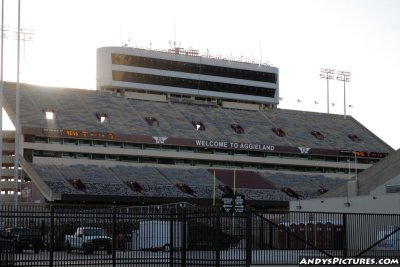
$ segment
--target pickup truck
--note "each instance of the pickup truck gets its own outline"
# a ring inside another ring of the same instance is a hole
[[[44,248],[42,236],[40,235],[34,234],[32,230],[28,228],[18,227],[14,227],[16,228],[9,228],[5,229],[3,233],[1,235],[1,239],[9,240],[13,240],[15,245],[15,248],[18,253],[22,253],[25,250],[32,249],[36,253],[37,253]]]
[[[97,227],[78,227],[74,235],[65,235],[65,245],[67,253],[71,253],[72,250],[82,250],[86,254],[90,254],[96,251],[106,251],[108,255],[112,253],[112,238],[107,235],[104,229]]]

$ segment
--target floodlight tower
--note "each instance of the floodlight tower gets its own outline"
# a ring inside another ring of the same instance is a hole
[[[320,78],[323,78],[327,80],[327,112],[329,115],[329,80],[333,80],[334,78],[335,71],[334,69],[326,68],[321,68]]]
[[[346,85],[345,87],[346,82],[350,82],[351,80],[351,72],[349,71],[337,71],[337,74],[336,79],[344,82],[344,119],[346,119]]]

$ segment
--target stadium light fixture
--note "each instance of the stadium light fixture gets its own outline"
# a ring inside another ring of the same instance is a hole
[[[327,81],[327,112],[329,115],[329,80],[333,80],[334,78],[335,70],[330,68],[321,68],[320,78],[326,79]]]
[[[351,72],[349,71],[338,71],[337,74],[336,79],[340,81],[343,81],[344,85],[344,119],[346,119],[346,85],[345,87],[346,82],[350,82],[351,80]]]

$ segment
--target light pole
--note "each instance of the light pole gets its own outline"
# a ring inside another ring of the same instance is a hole
[[[2,110],[3,104],[3,95],[4,81],[3,77],[4,47],[4,0],[2,0],[1,21],[1,37],[0,66],[0,184],[1,184],[1,180],[3,173],[2,175],[3,158],[2,153],[3,155],[3,123],[2,118],[3,114]],[[1,194],[1,186],[0,187],[0,202],[2,197]]]
[[[351,160],[349,159],[347,159],[348,165],[348,180],[350,180],[351,176],[350,171],[351,173],[351,164],[350,166]]]
[[[14,178],[14,200],[15,206],[18,206],[18,189],[19,167],[19,153],[20,145],[19,147],[20,135],[20,122],[19,124],[20,118],[20,45],[21,37],[20,39],[21,30],[20,23],[21,5],[20,0],[18,0],[18,17],[17,40],[17,71],[16,94],[16,98],[15,131],[15,147]]]
[[[355,173],[356,181],[358,181],[358,177],[357,162],[357,151],[354,152],[355,160]]]
[[[346,82],[350,82],[351,78],[351,72],[349,71],[338,71],[336,76],[337,80],[345,82],[344,83],[344,119],[346,119],[346,85],[345,87]]]
[[[24,67],[25,63],[26,55],[26,42],[30,42],[33,41],[32,35],[33,37],[34,33],[34,30],[30,29],[24,29],[20,28],[19,30],[20,36],[18,37],[18,29],[16,29],[15,33],[17,34],[16,38],[18,38],[23,42],[23,48],[22,46],[23,52],[23,62],[22,67]],[[24,77],[20,78],[20,79],[23,83],[24,81]],[[24,70],[22,68],[22,72],[21,70],[20,73],[24,74]]]
[[[333,80],[334,78],[335,71],[334,69],[326,68],[321,68],[320,78],[326,79],[327,81],[327,112],[329,115],[329,80]]]

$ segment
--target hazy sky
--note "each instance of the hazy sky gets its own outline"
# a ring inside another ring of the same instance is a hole
[[[169,48],[169,43],[175,41],[185,48],[193,48],[205,53],[207,49],[213,54],[257,59],[261,58],[280,69],[280,95],[283,99],[280,108],[327,112],[326,81],[319,77],[321,67],[352,71],[351,82],[346,84],[347,104],[352,106],[347,112],[395,149],[400,148],[400,126],[396,118],[399,113],[400,67],[400,0],[262,0],[258,1],[214,0],[193,1],[189,0],[148,0],[144,1],[120,0],[21,0],[21,25],[29,41],[21,44],[21,78],[23,82],[64,87],[95,88],[96,48],[104,46],[120,46],[127,43],[133,46],[143,46],[155,48]],[[17,25],[17,0],[5,0],[5,25],[8,29],[5,45],[5,79],[15,81],[16,44],[14,31]],[[330,80],[330,113],[343,114],[343,82]]]

